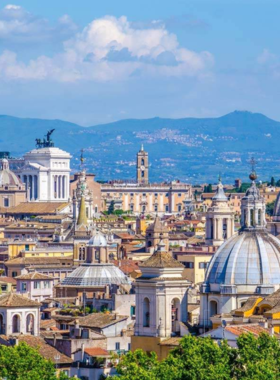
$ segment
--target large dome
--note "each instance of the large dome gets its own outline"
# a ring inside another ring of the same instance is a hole
[[[22,182],[21,181],[14,172],[12,172],[9,168],[9,164],[7,159],[3,159],[1,164],[0,177],[0,186],[23,186]]]
[[[130,282],[123,272],[117,267],[112,264],[92,264],[85,263],[80,266],[74,270],[71,274],[62,281],[61,286],[87,287],[97,286],[116,285],[129,285]]]
[[[275,237],[264,230],[259,231],[254,230],[252,231],[243,231],[239,234],[232,237],[221,246],[211,260],[207,270],[205,280],[206,284],[210,285],[211,289],[219,291],[219,285],[280,285],[280,241]]]

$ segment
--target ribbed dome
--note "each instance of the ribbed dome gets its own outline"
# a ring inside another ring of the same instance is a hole
[[[64,286],[87,287],[95,286],[118,285],[129,285],[130,282],[123,272],[117,267],[112,264],[87,264],[85,263],[80,266],[74,270],[71,274],[62,281],[61,285]]]
[[[221,246],[213,257],[207,269],[205,282],[209,284],[230,285],[280,285],[280,241],[275,237],[264,230],[260,231],[255,230],[253,231],[242,231],[239,235],[235,235],[228,240]]]
[[[21,186],[23,185],[21,181],[14,172],[12,172],[9,168],[9,164],[7,159],[3,159],[1,163],[0,178],[0,186]]]
[[[88,243],[89,246],[98,247],[106,247],[107,245],[107,241],[104,235],[98,232],[96,235],[92,236]]]

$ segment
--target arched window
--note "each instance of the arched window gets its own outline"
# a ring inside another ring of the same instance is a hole
[[[259,209],[258,212],[258,225],[261,225],[261,209]]]
[[[80,247],[79,250],[79,260],[81,261],[85,260],[85,247]]]
[[[148,298],[145,298],[143,302],[143,327],[150,327],[150,302]]]
[[[148,244],[148,247],[152,247],[152,243],[149,239],[147,246]]]
[[[252,208],[250,211],[250,226],[254,226],[256,223],[254,216],[254,211]]]
[[[26,320],[26,332],[33,335],[34,333],[34,318],[33,313],[32,315],[31,313],[27,315]]]
[[[142,157],[141,164],[142,166],[145,165],[144,159]]]
[[[179,325],[181,317],[180,316],[180,300],[177,298],[176,298],[172,300],[171,305],[171,314],[172,328],[172,332],[176,334],[180,333],[180,325]]]
[[[20,333],[20,323],[21,325],[20,316],[17,314],[13,316],[12,323],[12,332],[15,333]]]
[[[210,300],[210,317],[211,317],[217,314],[218,312],[217,302],[212,300],[211,302]]]

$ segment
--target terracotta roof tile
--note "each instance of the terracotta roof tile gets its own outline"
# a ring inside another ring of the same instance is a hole
[[[79,320],[79,325],[85,327],[99,328],[101,329],[116,323],[127,319],[129,317],[114,314],[94,313],[93,313],[83,317],[74,318]],[[71,325],[75,324],[75,321],[73,321],[68,324]]]
[[[1,296],[0,297],[0,306],[3,307],[39,307],[42,305],[41,304],[28,298],[22,296],[15,293],[8,293]]]
[[[172,257],[172,255],[168,252],[166,252],[156,251],[152,256],[140,264],[139,262],[139,268],[144,267],[165,268],[184,268],[184,265]]]
[[[54,280],[54,278],[45,274],[41,273],[34,271],[36,272],[32,272],[18,276],[15,278],[18,280]]]
[[[98,357],[103,357],[110,356],[110,353],[105,349],[98,347],[94,347],[92,348],[85,348],[85,354],[86,352],[89,356]]]
[[[68,364],[70,365],[73,361],[71,358],[62,353],[52,346],[48,344],[44,341],[44,339],[30,335],[19,335],[18,338],[20,342],[24,342],[30,346],[34,348],[38,348],[39,349],[39,353],[46,359],[58,364]],[[60,358],[57,361],[54,359],[56,356]]]
[[[261,326],[257,324],[249,324],[245,325],[235,325],[227,326],[225,329],[231,333],[237,336],[239,336],[244,333],[251,333],[256,336],[257,336],[262,333],[269,333],[269,329]],[[280,336],[279,334],[275,334],[276,336]]]

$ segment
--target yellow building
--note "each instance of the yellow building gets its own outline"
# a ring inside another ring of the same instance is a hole
[[[183,274],[189,281],[195,284],[203,283],[205,276],[206,268],[213,255],[213,252],[194,252],[187,253],[189,252],[175,252],[173,253],[177,260],[183,264],[185,268]],[[209,247],[210,249],[213,247]],[[207,247],[202,247],[205,248]]]
[[[275,333],[280,333],[280,288],[277,291],[267,296],[259,295],[249,297],[247,301],[239,308],[235,310],[231,313],[233,315],[220,316],[222,315],[216,315],[211,318],[213,328],[216,328],[221,325],[222,318],[226,320],[228,324],[248,324],[261,322],[266,323],[273,329]]]

